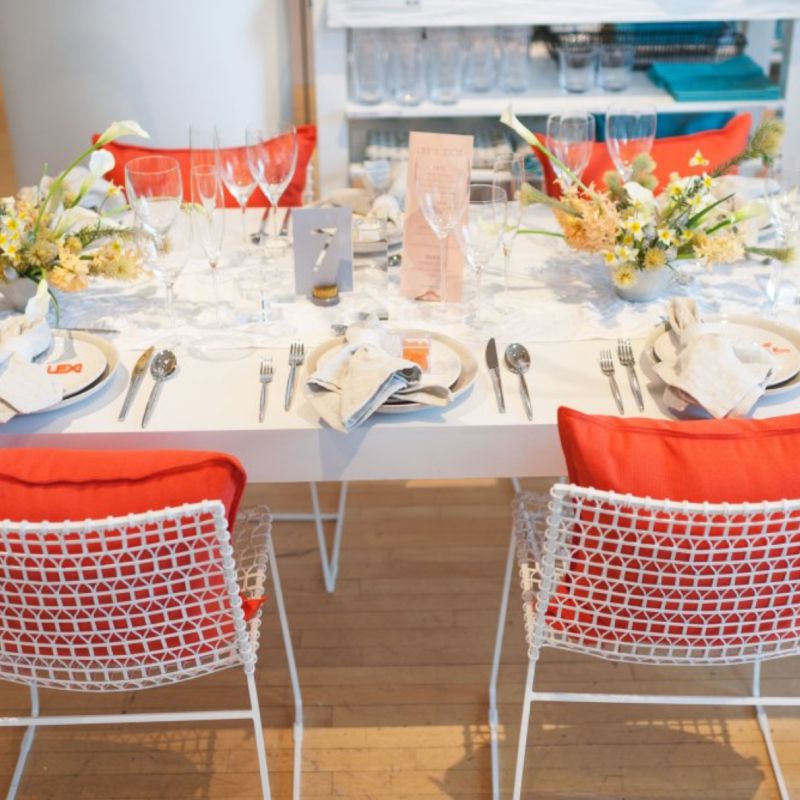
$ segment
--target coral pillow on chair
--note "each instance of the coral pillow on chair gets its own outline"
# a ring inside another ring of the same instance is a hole
[[[750,114],[744,113],[734,117],[722,129],[710,130],[688,135],[655,139],[651,153],[656,165],[655,174],[659,182],[656,193],[665,187],[672,172],[677,172],[682,175],[699,174],[704,170],[710,171],[741,152],[747,144],[752,120]],[[582,177],[583,182],[587,184],[593,183],[600,188],[605,188],[603,177],[608,170],[613,170],[614,166],[605,143],[594,143],[592,157]],[[554,170],[546,157],[539,150],[533,148],[543,167],[547,192],[552,196],[560,196],[560,188],[556,183]],[[710,163],[704,167],[690,167],[689,160],[698,149]]]
[[[191,150],[187,148],[172,149],[143,147],[137,144],[128,144],[115,141],[106,145],[104,149],[108,150],[115,158],[115,166],[106,177],[121,187],[125,186],[124,166],[127,162],[137,157],[156,154],[172,156],[179,161],[184,185],[184,200],[190,200],[190,160]],[[306,181],[307,167],[316,145],[316,127],[312,125],[297,126],[298,152],[297,164],[293,178],[281,198],[279,206],[302,206],[302,196]],[[248,206],[265,206],[267,201],[258,187],[248,202]],[[225,188],[226,207],[238,207],[238,203]],[[94,143],[100,134],[94,134],[92,138]]]

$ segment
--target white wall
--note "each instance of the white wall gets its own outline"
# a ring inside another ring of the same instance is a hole
[[[169,147],[188,146],[188,125],[216,123],[226,131],[243,138],[245,126],[291,117],[292,91],[286,4],[296,0],[2,0],[0,19],[0,68],[17,180],[22,185],[36,181],[46,161],[52,175],[87,144],[92,133],[101,131],[113,120],[134,118],[151,134],[153,145]]]

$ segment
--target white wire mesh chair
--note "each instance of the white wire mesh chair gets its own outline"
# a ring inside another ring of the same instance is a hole
[[[293,780],[293,799],[299,800],[302,735],[302,699],[270,531],[271,521],[267,508],[256,508],[240,513],[232,541],[222,502],[208,500],[174,508],[99,520],[53,523],[0,521],[0,677],[30,687],[31,716],[0,716],[0,726],[26,727],[7,798],[14,800],[38,726],[202,721],[248,719],[253,723],[263,797],[269,800],[270,791],[262,725],[254,675],[259,641],[260,610],[246,621],[242,600],[263,596],[269,568],[288,662],[295,705]],[[49,716],[41,715],[37,687],[93,692],[138,690],[186,680],[235,666],[243,667],[251,706],[245,709],[189,712]]]
[[[560,484],[551,489],[549,506],[544,507],[541,495],[518,494],[514,501],[514,522],[490,688],[490,722],[494,797],[499,799],[498,723],[496,685],[515,539],[520,571],[524,619],[529,658],[515,772],[513,799],[521,796],[532,701],[741,706],[754,706],[781,798],[789,797],[772,738],[765,706],[800,706],[800,697],[760,695],[760,662],[800,653],[800,500],[737,504],[717,504],[661,501]],[[679,666],[753,664],[752,694],[744,696],[689,696],[546,692],[533,690],[537,662],[543,646],[576,651],[615,661]]]

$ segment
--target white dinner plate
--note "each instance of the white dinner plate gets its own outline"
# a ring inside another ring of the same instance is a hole
[[[749,344],[757,343],[763,346],[770,343],[779,350],[789,349],[790,353],[773,352],[780,369],[779,374],[789,375],[780,381],[776,376],[765,391],[767,396],[778,396],[796,391],[800,386],[800,331],[782,323],[747,314],[714,315],[703,321],[719,326],[721,334],[728,329],[737,331],[736,336],[742,336],[741,331],[748,331],[749,339],[737,338],[736,341],[745,341]],[[669,358],[671,353],[674,361],[674,338],[671,352],[668,348],[663,337],[671,335],[666,330],[666,323],[661,323],[654,329],[645,342],[645,350],[655,362],[663,360],[656,350],[656,343],[661,340],[659,351]],[[794,362],[791,353],[795,354],[797,366],[793,366]]]
[[[443,384],[449,386],[453,395],[453,401],[464,395],[474,383],[478,370],[478,365],[469,348],[457,340],[441,333],[416,329],[391,329],[400,336],[416,337],[428,336],[431,340],[431,352],[439,354],[433,358],[449,359],[451,357],[445,354],[449,351],[458,359],[458,370],[456,378],[452,382]],[[307,371],[309,375],[313,374],[324,359],[331,357],[336,350],[340,349],[343,343],[343,337],[337,337],[323,343],[313,350],[307,360]],[[397,399],[379,406],[376,413],[395,414],[434,409],[439,407]],[[452,374],[452,363],[448,368]],[[442,362],[437,368],[444,367]]]
[[[37,364],[63,387],[62,397],[66,399],[82,391],[92,384],[102,375],[107,365],[106,353],[94,343],[80,338],[73,332],[54,330],[50,348],[37,358]]]
[[[73,331],[70,335],[75,343],[81,342],[91,345],[102,353],[104,358],[104,367],[101,372],[92,383],[88,384],[82,390],[63,398],[58,404],[30,413],[35,414],[50,412],[63,409],[81,402],[97,393],[110,382],[119,364],[119,353],[114,345],[101,337],[85,332]],[[54,336],[66,336],[66,332],[54,331]]]

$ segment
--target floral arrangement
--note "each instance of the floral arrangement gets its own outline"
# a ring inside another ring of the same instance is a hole
[[[121,188],[103,178],[115,166],[113,155],[102,147],[123,135],[149,136],[135,121],[113,122],[96,141],[55,178],[44,176],[38,186],[21,188],[15,197],[0,198],[0,284],[22,277],[38,282],[45,280],[50,287],[69,292],[87,288],[89,276],[97,275],[130,280],[138,274],[141,265],[138,250],[131,241],[134,232],[119,220],[119,215],[128,208]],[[88,167],[81,164],[88,157]]]
[[[720,178],[745,160],[760,159],[768,165],[779,153],[784,131],[783,123],[773,118],[761,123],[742,152],[709,173],[704,170],[686,177],[673,172],[665,189],[658,195],[654,194],[658,182],[653,172],[656,165],[649,155],[640,155],[632,162],[632,178],[626,182],[613,170],[604,175],[605,192],[586,185],[555,156],[538,137],[520,122],[509,108],[500,118],[529,144],[543,153],[568,180],[562,181],[563,193],[560,200],[549,197],[528,184],[523,186],[521,203],[542,203],[552,208],[567,244],[575,250],[601,255],[611,269],[613,282],[622,289],[633,286],[643,271],[672,267],[676,261],[687,259],[699,260],[708,267],[739,261],[750,255],[758,255],[786,262],[794,257],[792,248],[759,248],[746,243],[746,222],[761,215],[763,210],[759,203],[737,206],[734,193],[727,191]],[[687,166],[701,169],[710,163],[698,149]]]

